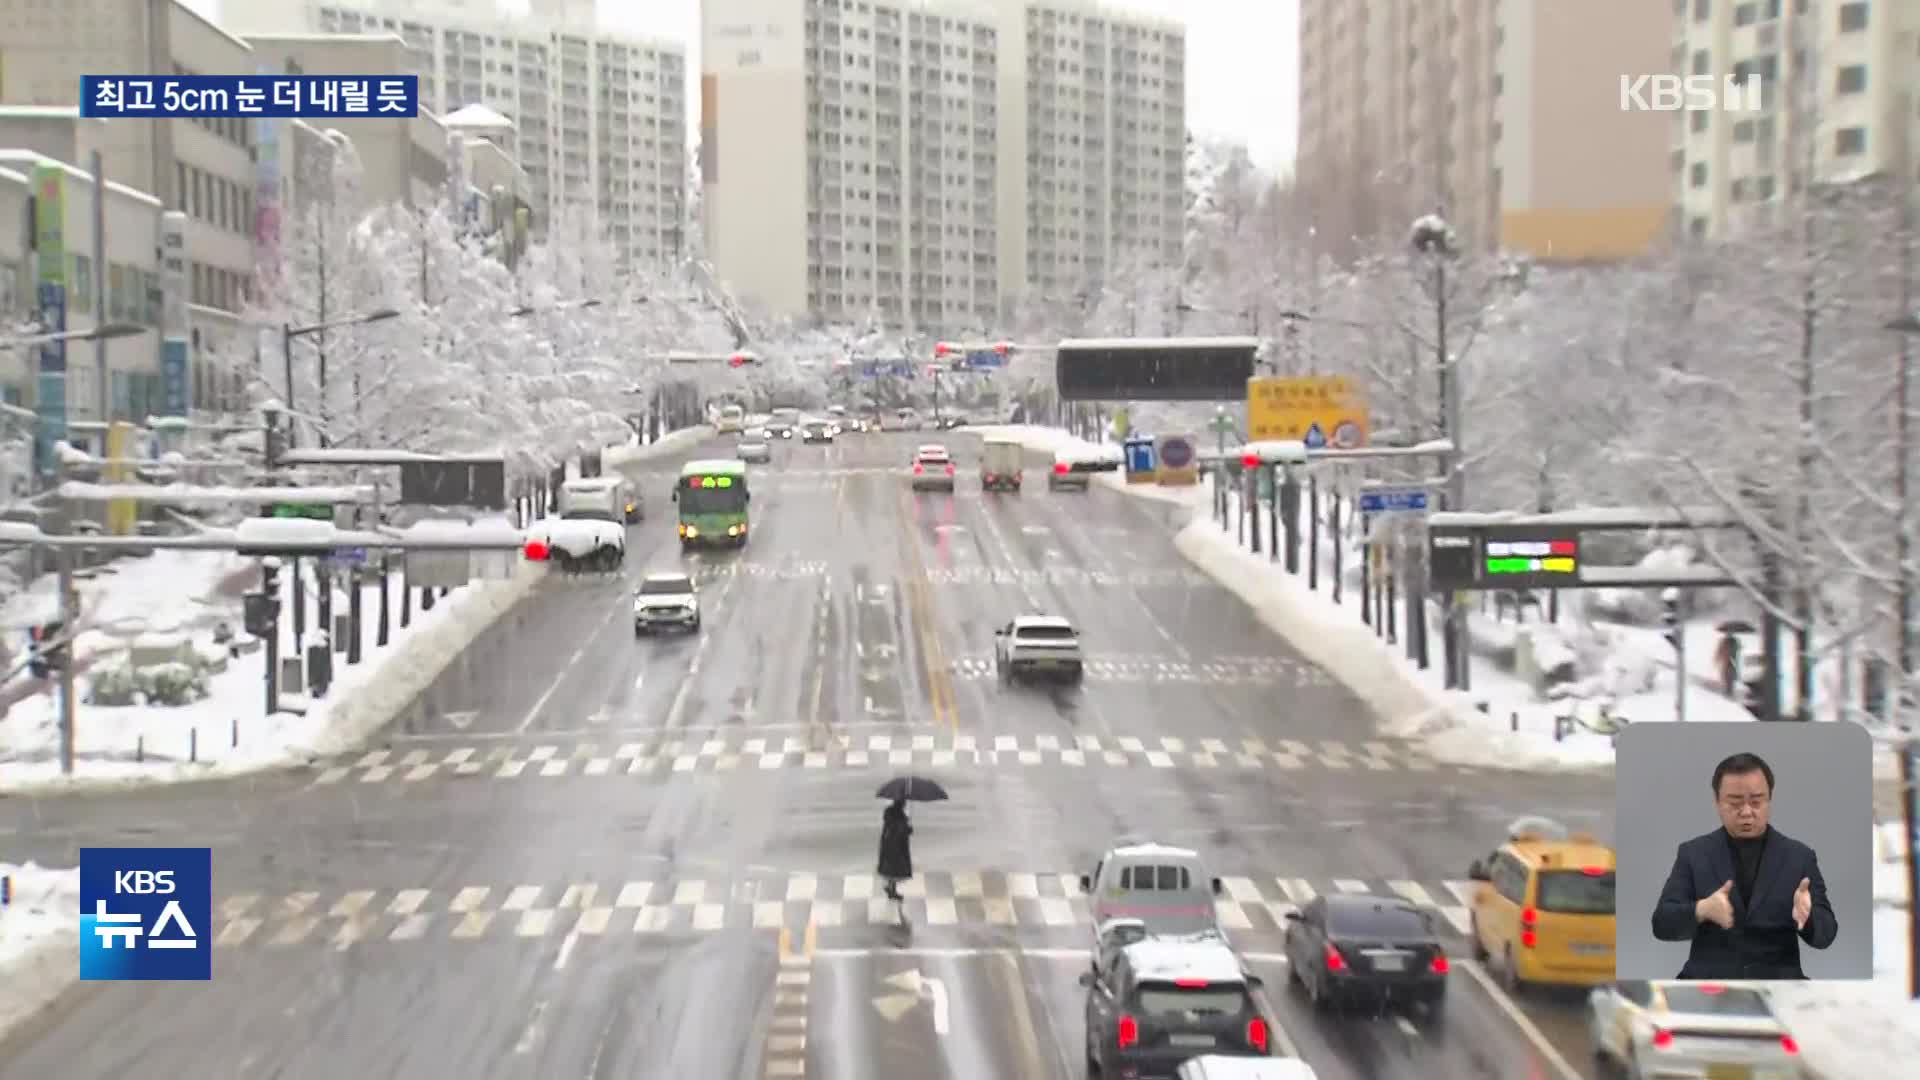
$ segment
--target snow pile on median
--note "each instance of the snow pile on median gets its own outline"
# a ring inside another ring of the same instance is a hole
[[[0,862],[0,876],[10,879],[11,902],[0,908],[0,1036],[45,1007],[78,978],[79,870],[49,870],[30,863],[22,865]]]
[[[1091,457],[1114,458],[1120,451],[1114,444],[1090,442],[1061,429],[1031,425],[979,425],[960,429],[990,439],[1002,439],[1018,442],[1028,450],[1054,456],[1064,452]],[[1212,485],[1206,482],[1184,487],[1164,487],[1153,483],[1129,484],[1123,470],[1093,474],[1093,482],[1139,497],[1199,509],[1204,508],[1211,500]]]
[[[611,447],[602,452],[602,464],[608,467],[619,467],[637,463],[695,447],[701,442],[715,434],[715,429],[710,425],[700,425],[668,433],[652,443],[641,443],[637,441],[624,445]]]

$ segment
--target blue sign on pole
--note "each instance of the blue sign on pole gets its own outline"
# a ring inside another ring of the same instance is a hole
[[[68,406],[67,395],[68,369],[66,340],[44,342],[39,348],[36,409],[37,417],[34,446],[36,471],[41,474],[50,473],[54,467],[53,445],[68,438],[67,419]],[[42,331],[52,333],[64,332],[67,328],[65,287],[62,283],[42,281],[38,286],[37,295]]]
[[[973,369],[988,368],[1003,368],[1006,363],[1006,356],[995,350],[981,350],[968,352],[965,358],[965,366]]]
[[[169,339],[162,342],[161,370],[165,399],[165,416],[187,416],[190,406],[188,367],[188,355],[189,341],[182,339]]]
[[[1315,421],[1304,434],[1303,442],[1307,449],[1324,449],[1327,445],[1327,437],[1319,424]]]
[[[1424,488],[1400,486],[1362,491],[1359,495],[1359,509],[1364,513],[1423,513],[1430,509],[1430,493]]]

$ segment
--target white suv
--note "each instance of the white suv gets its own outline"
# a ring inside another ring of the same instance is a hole
[[[702,625],[695,583],[687,574],[677,572],[649,573],[639,584],[633,599],[634,634],[638,637],[662,628],[676,628],[697,633]]]
[[[1061,616],[1036,615],[1017,616],[1005,626],[995,631],[996,669],[1002,681],[1013,681],[1031,674],[1045,673],[1059,676],[1077,684],[1083,677],[1084,663],[1077,632],[1069,621]]]

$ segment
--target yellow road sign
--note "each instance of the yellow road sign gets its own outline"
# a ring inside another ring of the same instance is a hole
[[[1279,440],[1304,442],[1311,448],[1355,449],[1366,445],[1368,437],[1368,411],[1364,391],[1358,383],[1345,376],[1306,376],[1298,377],[1256,377],[1248,380],[1249,441]]]

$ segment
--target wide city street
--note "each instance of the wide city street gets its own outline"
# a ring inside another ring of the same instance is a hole
[[[1437,1020],[1315,1013],[1285,976],[1283,914],[1318,893],[1371,892],[1435,905],[1462,931],[1466,868],[1516,815],[1544,812],[1609,839],[1612,792],[1605,780],[1459,770],[1427,760],[1418,745],[1379,738],[1353,694],[1290,652],[1237,598],[1191,569],[1171,544],[1178,506],[1108,490],[1050,494],[1041,457],[1030,455],[1024,494],[981,494],[974,436],[926,433],[844,435],[830,447],[785,444],[751,474],[752,544],[740,552],[682,554],[672,532],[672,458],[637,466],[650,516],[635,528],[623,580],[556,577],[473,648],[368,751],[257,779],[114,793],[0,800],[0,835],[19,858],[71,866],[84,845],[210,845],[214,850],[218,948],[209,984],[82,983],[0,1046],[0,1077],[78,1080],[136,1075],[335,1080],[345,1077],[1048,1078],[1086,1075],[1083,972],[1092,930],[1076,881],[1115,840],[1134,835],[1198,849],[1224,881],[1221,917],[1259,972],[1282,1039],[1326,1080],[1564,1079],[1590,1070],[1578,999],[1515,999],[1498,989],[1456,936],[1450,1006]],[[1028,611],[1065,614],[1081,629],[1090,664],[1080,688],[1002,685],[993,668],[993,630]],[[914,869],[902,925],[873,878],[884,779],[908,773],[940,779],[952,801],[914,806]],[[629,616],[633,578],[680,566],[698,577],[705,624],[697,634],[636,638]],[[947,441],[959,462],[956,494],[910,492],[905,469],[916,443]],[[733,456],[718,438],[685,456]]]

